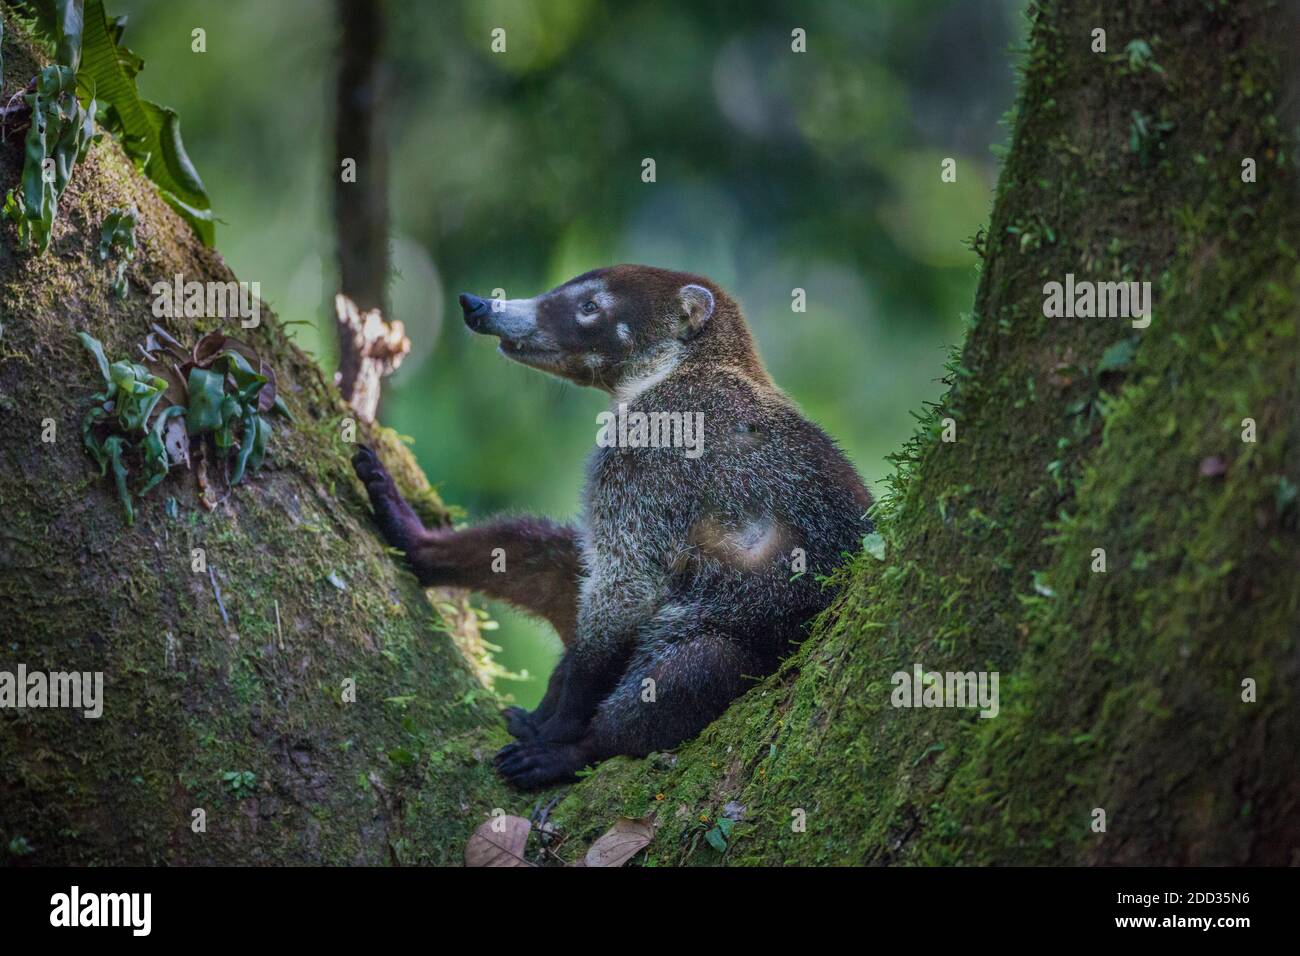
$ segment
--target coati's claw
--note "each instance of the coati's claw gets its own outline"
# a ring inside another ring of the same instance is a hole
[[[508,732],[518,740],[531,743],[536,741],[538,730],[531,713],[522,707],[510,707],[503,711],[503,716]]]
[[[495,761],[497,772],[506,782],[519,789],[530,790],[561,783],[572,782],[576,777],[576,772],[586,764],[577,747],[569,745],[531,744],[515,743],[508,746],[498,753]]]
[[[493,760],[494,765],[499,765],[505,759],[519,750],[524,744],[517,741],[508,744],[498,751]]]
[[[368,446],[360,446],[352,458],[352,463],[355,472],[364,484],[369,488],[373,482],[382,482],[388,479],[388,475],[377,455]]]

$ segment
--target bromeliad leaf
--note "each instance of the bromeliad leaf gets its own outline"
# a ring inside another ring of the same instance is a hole
[[[12,4],[23,17],[29,19],[38,32],[52,44],[58,63],[75,71],[79,63],[83,25],[83,0],[13,0]]]
[[[93,119],[95,97],[102,101],[104,125],[120,137],[125,150],[158,187],[164,199],[186,219],[206,246],[213,245],[215,220],[206,191],[183,146],[178,118],[173,110],[140,98],[135,81],[144,60],[121,44],[126,18],[108,18],[102,0],[14,0],[20,12],[31,18],[36,31],[56,47],[57,66],[75,77],[77,88],[92,101],[85,112]],[[28,201],[25,218],[36,221],[48,232],[48,226],[39,213],[40,207]],[[6,207],[19,206],[22,197],[7,199]],[[29,157],[24,173],[30,173],[34,167]],[[32,230],[39,242],[42,231]]]
[[[278,397],[274,372],[248,343],[215,330],[203,336],[193,347],[191,358],[194,365],[203,368],[224,368],[231,377],[241,402],[251,401],[250,395],[256,394],[259,413],[274,409],[290,417],[287,409]]]
[[[259,394],[263,386],[268,382],[268,378],[255,372],[244,356],[235,351],[227,351],[221,356],[225,361],[225,367],[235,385],[237,400],[242,404],[257,404]]]
[[[134,525],[134,511],[131,499],[131,495],[126,483],[127,469],[122,460],[122,455],[125,445],[124,439],[118,435],[111,435],[105,441],[103,447],[112,468],[118,495],[125,511],[128,525]]]
[[[151,373],[145,367],[125,360],[108,365],[101,343],[85,332],[79,332],[78,337],[84,346],[94,357],[105,385],[105,391],[93,397],[104,404],[101,408],[93,411],[102,413],[101,418],[111,412],[115,412],[121,428],[127,432],[143,432],[148,419],[168,385],[166,380]]]
[[[157,325],[143,350],[155,368],[167,370],[167,377],[156,375],[149,368],[124,359],[109,365],[101,343],[85,332],[78,333],[79,340],[95,359],[105,388],[82,420],[83,443],[104,475],[110,466],[130,524],[134,518],[127,481],[126,451],[138,452],[144,468],[143,481],[135,496],[144,496],[164,479],[173,463],[190,463],[190,442],[197,437],[211,435],[219,460],[225,463],[232,452],[236,452],[229,486],[237,485],[249,472],[261,469],[272,430],[262,414],[269,408],[268,393],[274,395],[274,374],[249,345],[212,333],[189,351]],[[190,357],[180,366],[165,363],[164,355]]]
[[[232,396],[227,394],[223,398],[221,405],[221,425],[214,434],[214,441],[219,457],[223,458],[235,445],[235,427],[240,419],[241,407],[238,401]]]
[[[271,434],[271,425],[259,414],[257,418],[257,433],[254,443],[254,448],[249,460],[250,465],[255,473],[259,472],[263,463]]]
[[[187,428],[191,436],[212,432],[219,457],[224,457],[235,445],[235,427],[241,418],[243,407],[237,396],[225,393],[226,363],[221,361],[206,369],[196,367],[190,370],[189,379],[190,400],[187,418]]]
[[[17,224],[20,242],[26,244],[34,240],[42,253],[47,248],[59,198],[67,186],[73,166],[83,158],[94,136],[95,100],[83,107],[76,97],[76,74],[68,66],[56,65],[43,68],[38,76],[35,90],[23,97],[31,110],[31,121],[25,140],[25,155],[21,188],[9,191],[4,206],[3,214]]]
[[[142,446],[143,455],[146,472],[146,481],[137,494],[143,496],[160,482],[166,476],[169,466],[169,456],[164,437],[164,431],[171,418],[184,414],[185,410],[183,406],[173,405],[161,411],[152,426]]]
[[[238,484],[251,460],[255,470],[260,466],[261,456],[258,452],[259,438],[264,451],[265,440],[262,430],[263,424],[254,407],[246,407],[243,417],[243,432],[234,470],[230,480],[232,486]]]
[[[222,403],[224,399],[224,373],[217,370],[194,368],[189,372],[188,383],[190,398],[187,415],[187,429],[191,435],[216,431],[222,425]]]
[[[85,332],[78,332],[77,336],[85,348],[90,351],[95,358],[106,389],[111,388],[111,380],[109,366],[101,343]]]
[[[110,366],[110,374],[115,391],[117,417],[123,429],[129,433],[143,432],[150,416],[167,386],[165,379],[153,375],[144,367],[131,362],[119,361]]]
[[[97,406],[90,409],[83,419],[82,428],[83,444],[99,465],[101,478],[106,472],[109,457],[102,444],[94,434],[95,425],[109,418],[109,413],[104,406]]]
[[[110,211],[103,222],[98,250],[99,259],[106,260],[112,255],[118,256],[114,276],[113,289],[120,299],[127,295],[127,285],[125,274],[127,267],[134,257],[136,250],[135,233],[138,217],[137,211],[133,208],[116,208]]]
[[[206,246],[212,246],[215,235],[215,220],[205,188],[186,152],[181,138],[179,119],[173,110],[141,99],[136,88],[136,74],[144,63],[134,54],[118,44],[122,32],[120,20],[110,24],[102,0],[84,0],[85,17],[81,67],[78,78],[84,86],[113,108],[105,117],[112,131],[121,134],[124,148],[158,187],[164,199],[186,219]]]
[[[168,468],[167,454],[160,435],[151,430],[146,436],[141,446],[142,456],[145,468],[145,481],[138,493],[141,497],[159,483],[166,476]]]
[[[256,470],[260,467],[269,430],[258,413],[263,389],[268,383],[268,377],[254,371],[250,362],[239,352],[229,349],[212,358],[197,346],[195,356],[210,364],[208,368],[192,367],[189,374],[190,397],[187,424],[190,435],[212,432],[217,452],[223,456],[236,446],[236,427],[242,423],[243,433],[231,485],[238,483],[250,462]],[[234,385],[234,394],[225,391],[227,376]]]
[[[57,48],[57,58],[59,63],[68,67],[75,73],[79,66],[83,35],[83,0],[55,0]]]

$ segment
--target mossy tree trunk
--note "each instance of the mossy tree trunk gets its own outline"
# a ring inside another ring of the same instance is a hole
[[[342,436],[350,412],[310,358],[293,346],[265,308],[260,328],[244,331],[235,320],[156,320],[149,290],[154,281],[235,279],[218,254],[203,247],[111,141],[105,140],[75,169],[45,255],[20,249],[8,224],[0,241],[0,670],[104,672],[103,717],[52,709],[0,710],[0,859],[18,863],[435,862],[461,860],[465,835],[508,797],[485,760],[506,740],[482,677],[485,656],[462,595],[425,593],[378,542]],[[112,488],[81,447],[80,421],[101,383],[93,362],[74,334],[83,329],[102,341],[109,359],[140,358],[137,348],[155,320],[186,344],[217,327],[250,342],[272,365],[294,422],[276,422],[265,468],[209,513],[200,506],[194,475],[174,473],[143,500],[129,529]],[[111,208],[134,204],[141,214],[128,298],[118,299],[111,290],[113,264],[96,256],[101,223]],[[436,521],[446,511],[393,434],[358,424],[357,440],[377,445],[406,492]],[[5,21],[3,97],[22,87],[38,68],[38,56],[2,6]],[[23,137],[11,133],[0,151],[0,190],[19,182]],[[193,549],[203,549],[207,572],[194,573]],[[54,420],[54,442],[42,443],[46,419]],[[194,832],[195,810],[202,810],[207,832]],[[355,702],[343,702],[347,680],[355,681]]]
[[[785,671],[755,688],[677,755],[610,761],[568,792],[551,816],[571,857],[618,816],[656,812],[660,829],[648,852],[658,863],[1037,862],[1291,862],[1300,841],[1297,463],[1297,253],[1300,225],[1280,43],[1295,32],[1278,3],[1180,1],[1121,5],[1037,5],[1013,136],[992,216],[972,326],[940,403],[904,453],[882,527],[885,560],[862,554],[844,571],[841,595]],[[266,471],[208,514],[187,482],[170,477],[126,530],[112,494],[81,451],[77,425],[95,376],[72,331],[86,329],[125,355],[153,321],[143,290],[158,277],[229,278],[110,144],[97,146],[76,173],[48,255],[33,257],[0,240],[0,495],[5,520],[0,535],[0,667],[106,671],[105,715],[97,722],[57,711],[0,712],[0,836],[27,840],[33,861],[432,861],[457,859],[470,832],[494,807],[525,813],[537,800],[501,790],[487,764],[502,739],[492,699],[474,675],[473,633],[451,640],[415,584],[376,543],[339,434],[346,408],[270,320],[251,338],[274,360],[296,423],[277,427]],[[1043,285],[1070,274],[1095,281],[1151,281],[1155,314],[1145,330],[1118,319],[1044,318]],[[1001,713],[891,707],[891,676],[919,664],[936,671],[998,671]],[[116,301],[93,250],[105,211],[129,201],[143,214],[131,298]],[[403,450],[381,433],[390,467],[433,509],[440,508]],[[26,81],[36,63],[6,40],[5,90]],[[190,573],[190,548],[205,547],[224,596],[225,621],[208,578]],[[739,818],[723,855],[701,838],[721,813]],[[0,159],[0,186],[16,182],[21,153],[11,140]],[[251,792],[233,792],[221,775],[249,769],[257,776]],[[339,702],[344,678],[357,678],[357,704]],[[39,443],[45,417],[58,421],[58,442]],[[190,831],[191,811],[207,809],[208,833]],[[1093,29],[1106,30],[1107,54],[1092,52]],[[1245,158],[1256,162],[1255,182],[1242,182]],[[1241,440],[1245,418],[1255,421],[1255,442]]]

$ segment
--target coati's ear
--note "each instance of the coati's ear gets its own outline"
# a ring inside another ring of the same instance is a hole
[[[679,315],[680,321],[678,335],[682,340],[688,340],[700,332],[711,317],[714,311],[714,297],[711,291],[704,287],[696,284],[687,284],[679,290],[680,311]]]

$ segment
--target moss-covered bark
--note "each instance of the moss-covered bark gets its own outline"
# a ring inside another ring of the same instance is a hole
[[[1300,224],[1280,44],[1293,32],[1279,3],[1178,1],[1121,5],[1048,3],[1036,7],[1012,143],[992,215],[974,318],[942,399],[904,452],[884,515],[885,561],[862,554],[841,575],[842,594],[793,660],[677,754],[609,761],[567,792],[551,816],[571,857],[619,816],[656,812],[661,829],[646,854],[655,863],[1291,862],[1300,841],[1300,678],[1297,513],[1297,300]],[[0,240],[1,430],[0,663],[108,672],[106,715],[97,723],[57,712],[0,713],[0,837],[26,837],[37,861],[451,860],[493,806],[524,813],[536,799],[502,792],[485,763],[501,737],[491,700],[410,579],[378,548],[337,434],[343,410],[314,367],[269,323],[255,338],[279,367],[297,424],[277,430],[268,469],[214,514],[200,512],[191,489],[169,478],[131,531],[78,445],[77,421],[94,376],[71,331],[85,327],[121,354],[152,321],[140,287],[161,275],[228,276],[218,257],[201,249],[110,144],[97,146],[76,176],[49,255],[34,259]],[[984,721],[969,711],[893,709],[890,676],[919,662],[929,670],[998,670],[1002,714]],[[1045,319],[1042,284],[1069,274],[1095,280],[1151,280],[1155,319],[1141,331],[1118,319]],[[132,299],[119,304],[92,249],[104,212],[129,200],[143,213]],[[203,545],[218,573],[231,622],[225,626],[207,580],[189,573],[189,548]],[[724,855],[702,837],[727,806],[737,822]],[[30,76],[34,63],[6,40],[6,90]],[[256,793],[241,798],[221,788],[222,771],[255,771]],[[1132,361],[1099,372],[1102,354],[1124,338],[1136,345]],[[402,450],[387,442],[408,489],[427,488]],[[0,186],[15,181],[20,155],[11,142],[0,159]],[[208,808],[209,834],[189,832],[190,809]],[[338,703],[345,676],[358,677],[359,703]],[[59,421],[59,442],[38,444],[43,417]],[[1090,51],[1096,27],[1107,31],[1108,54]],[[1258,702],[1241,700],[1244,678],[1258,682]],[[956,442],[939,440],[943,418],[956,421]],[[1255,420],[1258,441],[1242,442],[1242,419]],[[1257,182],[1241,181],[1245,157],[1257,162]],[[166,518],[161,499],[177,497],[180,518]],[[1107,832],[1093,832],[1093,809],[1106,810]],[[1094,548],[1106,549],[1107,571],[1093,572]]]
[[[161,320],[186,343],[218,326],[249,341],[272,363],[295,421],[276,423],[265,469],[210,513],[200,507],[193,475],[172,475],[139,505],[136,526],[128,529],[113,490],[81,448],[80,423],[100,376],[74,334],[83,329],[101,340],[111,360],[132,356],[152,322],[150,284],[182,273],[186,280],[234,279],[217,253],[204,249],[108,139],[75,170],[44,256],[19,249],[11,225],[0,238],[0,670],[104,671],[106,700],[97,721],[67,710],[0,710],[0,860],[19,863],[410,862],[460,860],[465,835],[507,798],[485,761],[503,741],[493,696],[484,686],[476,625],[460,596],[425,594],[378,543],[341,437],[346,408],[310,358],[294,347],[266,311],[261,329],[246,331],[211,321]],[[96,258],[100,226],[110,208],[133,204],[141,211],[129,297],[120,301],[111,290],[113,264]],[[404,489],[435,515],[444,508],[393,434],[362,429],[357,439],[379,444]],[[7,11],[5,17],[3,97],[27,83],[38,60]],[[0,191],[19,181],[23,137],[11,134],[0,150]],[[224,609],[208,574],[192,572],[191,548],[204,548]],[[253,773],[252,784],[235,790],[222,779],[228,771]],[[205,810],[207,833],[192,832],[193,809]],[[46,418],[56,422],[56,442],[40,441]],[[356,681],[356,703],[343,703],[343,681]]]

